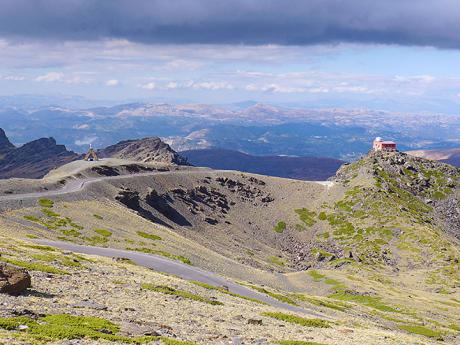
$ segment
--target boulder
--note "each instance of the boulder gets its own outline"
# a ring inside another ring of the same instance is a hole
[[[26,270],[4,263],[0,263],[0,293],[5,293],[13,295],[19,295],[28,288],[31,287],[31,278],[29,274]]]

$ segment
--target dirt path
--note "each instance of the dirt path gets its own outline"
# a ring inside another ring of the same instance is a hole
[[[62,195],[74,193],[84,190],[88,185],[99,182],[109,180],[115,180],[128,179],[134,177],[150,176],[170,174],[207,174],[216,172],[221,173],[236,172],[231,170],[212,170],[208,168],[196,168],[192,170],[172,171],[159,171],[124,175],[110,176],[92,177],[81,179],[73,180],[65,184],[62,188],[54,190],[16,194],[0,195],[0,201],[8,201],[30,199],[35,199]],[[334,183],[329,181],[302,181],[308,183],[316,183],[325,186],[328,188]]]
[[[118,258],[126,258],[132,260],[137,264],[157,271],[175,275],[187,280],[195,280],[218,287],[227,287],[229,291],[246,297],[256,299],[269,305],[274,307],[304,314],[314,317],[320,317],[324,318],[324,315],[285,303],[281,302],[266,295],[240,285],[233,282],[208,271],[160,256],[124,250],[80,245],[65,242],[45,240],[35,240],[34,242],[41,244],[55,247],[64,250],[93,255]]]

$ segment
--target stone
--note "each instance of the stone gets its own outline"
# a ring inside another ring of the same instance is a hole
[[[0,293],[5,293],[13,295],[18,295],[25,291],[27,288],[31,287],[31,278],[28,272],[24,269],[19,268],[5,263],[0,263]]]
[[[263,324],[262,319],[248,319],[247,323],[251,325],[261,325]]]
[[[108,309],[106,306],[90,301],[82,301],[71,306],[74,308],[85,308],[97,310],[102,310],[104,311]]]

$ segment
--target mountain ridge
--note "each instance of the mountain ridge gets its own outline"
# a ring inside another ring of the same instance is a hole
[[[50,170],[62,165],[66,164],[78,158],[80,156],[72,151],[68,151],[64,145],[57,145],[55,138],[41,138],[25,144],[19,148],[14,147],[6,152],[0,160],[0,178],[40,178],[46,175]]]
[[[208,148],[210,149],[179,151],[183,156],[187,157],[188,160],[192,165],[209,167],[213,169],[234,170],[264,175],[305,180],[325,180],[334,175],[340,166],[346,162],[331,158],[307,156],[303,157],[279,156],[262,156],[250,155],[239,151],[217,148]]]
[[[0,178],[6,179],[11,178],[24,178],[39,179],[45,176],[48,172],[66,164],[79,159],[83,159],[84,156],[68,150],[64,145],[58,145],[54,138],[41,138],[27,143],[19,147],[15,147],[9,140],[4,131],[0,128]],[[115,158],[145,162],[157,162],[169,164],[188,165],[187,161],[173,150],[170,146],[157,137],[134,140],[126,140],[97,151],[102,157]]]
[[[460,167],[460,148],[453,148],[451,149],[427,150],[421,150],[407,151],[408,154],[418,157],[429,159],[436,160],[459,167]]]
[[[99,156],[113,158],[133,160],[143,162],[160,162],[181,165],[189,165],[186,159],[176,152],[167,144],[158,137],[149,137],[145,138],[132,140],[126,140],[97,151]]]

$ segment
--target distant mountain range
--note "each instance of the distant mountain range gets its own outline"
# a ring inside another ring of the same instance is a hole
[[[161,162],[169,164],[184,165],[192,164],[198,166],[210,167],[215,169],[236,170],[274,176],[306,180],[324,180],[333,175],[344,162],[333,158],[273,156],[256,156],[230,150],[218,149],[192,150],[178,153],[158,137],[133,140],[126,140],[96,151],[100,158],[114,158],[146,162]],[[0,128],[0,178],[42,178],[51,170],[75,160],[82,159],[82,155],[66,149],[65,145],[57,145],[55,138],[42,138],[25,144],[16,148],[9,140],[4,131]]]
[[[277,155],[328,157],[349,161],[353,160],[368,152],[372,139],[377,136],[396,141],[400,150],[435,149],[447,149],[459,146],[460,117],[449,115],[415,114],[399,113],[365,109],[309,109],[289,108],[251,102],[219,106],[204,104],[132,103],[103,107],[80,108],[74,105],[79,99],[49,100],[61,103],[47,106],[44,99],[35,100],[31,97],[5,102],[0,97],[0,126],[7,131],[12,142],[19,146],[33,138],[51,136],[71,150],[80,153],[84,152],[91,142],[95,148],[103,148],[124,140],[156,136],[160,137],[176,151],[219,147],[239,151],[258,156]]]
[[[437,150],[420,150],[408,151],[407,153],[411,154],[411,155],[432,160],[436,160],[459,167],[460,167],[460,148],[453,148],[455,149]]]
[[[237,151],[221,149],[202,149],[200,150],[191,150],[179,152],[191,163],[196,166],[200,166],[209,167],[214,169],[233,170],[287,178],[306,180],[325,180],[334,175],[340,166],[345,162],[337,159],[318,157],[301,157],[279,156],[257,156],[251,155]]]

